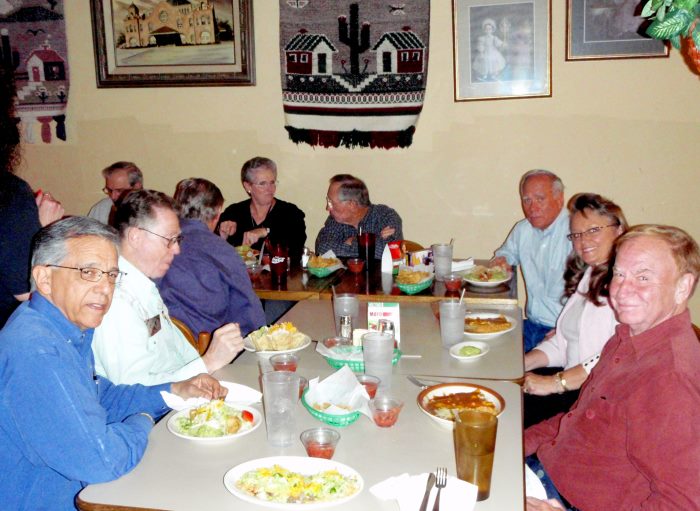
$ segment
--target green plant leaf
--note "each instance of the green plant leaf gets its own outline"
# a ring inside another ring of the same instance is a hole
[[[682,49],[681,48],[681,39],[680,35],[677,35],[670,38],[671,45],[678,50]]]
[[[695,44],[696,48],[700,49],[700,29],[699,31],[696,25],[696,29],[695,29],[692,34],[692,38]]]
[[[647,34],[653,38],[658,39],[669,39],[686,31],[695,18],[685,9],[677,9],[672,11],[663,19],[657,17],[647,29]]]
[[[658,5],[655,8],[654,3],[658,4],[664,1],[662,0],[647,0],[649,1],[645,4],[641,14],[642,17],[647,17],[647,18],[653,15],[656,10],[658,9]]]

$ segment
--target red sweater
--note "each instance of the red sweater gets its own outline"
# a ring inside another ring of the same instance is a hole
[[[558,490],[573,505],[582,510],[700,510],[700,344],[692,328],[688,310],[633,338],[627,325],[619,325],[614,336],[606,344],[600,360],[583,387],[579,399],[568,413],[559,415],[527,429],[525,433],[525,455],[536,453]]]

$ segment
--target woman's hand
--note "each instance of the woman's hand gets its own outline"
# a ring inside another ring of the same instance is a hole
[[[553,375],[540,375],[529,372],[526,373],[523,388],[524,392],[528,394],[544,396],[559,392],[560,388],[555,376]]]
[[[222,221],[219,226],[219,236],[225,240],[230,236],[234,235],[237,229],[237,223],[234,221]]]
[[[40,193],[35,199],[38,208],[40,224],[44,227],[63,217],[64,213],[64,209],[60,202],[56,200],[48,193]]]
[[[265,238],[268,234],[268,229],[264,227],[260,227],[249,231],[245,232],[243,236],[243,245],[251,246],[258,242],[260,239]]]

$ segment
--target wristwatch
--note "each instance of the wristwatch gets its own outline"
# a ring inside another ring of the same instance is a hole
[[[563,390],[563,391],[559,393],[563,393],[564,391],[568,391],[570,390],[567,386],[567,382],[565,378],[563,376],[563,372],[557,372],[555,376],[556,382],[560,385]]]

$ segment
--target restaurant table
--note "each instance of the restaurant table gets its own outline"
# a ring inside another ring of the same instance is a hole
[[[341,269],[324,278],[318,278],[298,267],[291,268],[282,284],[276,283],[268,270],[261,272],[258,278],[252,282],[254,291],[260,299],[297,301],[311,299],[331,299],[334,287],[336,293],[355,293],[361,301],[375,301],[412,302],[436,302],[448,297],[459,297],[459,292],[447,292],[442,281],[436,281],[427,289],[412,296],[401,292],[394,282],[395,275],[381,273],[378,263],[374,272],[355,274],[346,269]],[[513,271],[511,279],[508,283],[492,288],[473,286],[465,282],[464,287],[465,291],[464,300],[471,305],[485,304],[490,305],[518,305],[517,288],[517,272]],[[486,264],[488,260],[476,260],[475,264]]]
[[[258,429],[239,439],[208,445],[175,436],[166,429],[167,416],[157,424],[149,436],[149,443],[143,458],[133,471],[115,481],[87,486],[78,496],[78,508],[84,511],[132,510],[139,509],[184,511],[215,510],[260,510],[264,507],[240,500],[225,488],[223,481],[225,472],[241,463],[263,457],[288,455],[306,456],[299,439],[286,449],[268,445],[264,421]],[[336,429],[342,434],[333,459],[358,471],[364,480],[364,489],[357,497],[334,508],[340,510],[398,510],[396,501],[381,501],[368,491],[374,484],[403,473],[416,474],[433,471],[439,466],[446,467],[449,475],[456,475],[452,432],[438,425],[418,408],[415,400],[420,389],[400,375],[393,379],[391,392],[406,402],[397,422],[392,428],[380,428],[364,415],[348,427]],[[475,381],[499,393],[505,400],[506,406],[499,419],[490,498],[476,504],[475,511],[516,511],[524,509],[524,475],[522,445],[522,412],[520,387],[512,382]],[[258,368],[256,364],[241,364],[237,361],[215,373],[218,378],[258,388]],[[312,416],[298,403],[296,424],[297,436],[304,429],[325,425]],[[302,363],[298,371],[311,377]],[[319,376],[326,376],[333,371],[329,368]],[[312,353],[312,346],[303,351]],[[262,411],[262,405],[253,405]]]
[[[468,307],[467,311],[478,310],[503,313],[515,321],[515,326],[513,330],[483,341],[489,345],[489,352],[478,360],[460,361],[452,357],[447,349],[442,347],[439,323],[434,313],[434,305],[426,303],[401,303],[399,307],[400,313],[400,349],[404,355],[399,361],[395,369],[399,374],[417,374],[437,376],[465,377],[483,379],[521,381],[524,376],[524,364],[522,344],[522,314],[518,306],[488,306],[482,305],[477,308]],[[279,322],[290,321],[302,332],[318,341],[335,336],[335,326],[332,302],[324,300],[301,301],[280,318]],[[308,350],[304,350],[302,363],[314,368],[319,368],[328,365],[323,358],[315,355],[306,360]],[[367,328],[367,304],[361,303],[357,328]],[[249,354],[244,354],[236,363],[247,363],[255,358]]]

